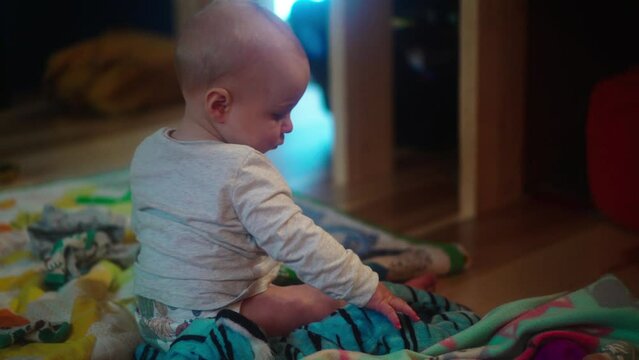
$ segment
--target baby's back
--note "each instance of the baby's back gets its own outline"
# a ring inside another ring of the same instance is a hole
[[[277,265],[254,242],[238,218],[233,205],[233,190],[234,179],[245,158],[255,152],[251,148],[240,145],[232,145],[214,141],[178,141],[169,137],[166,129],[162,129],[145,140],[137,149],[131,165],[131,185],[133,200],[132,226],[141,245],[141,250],[136,263],[135,284],[137,294],[175,306],[191,309],[210,309],[224,306],[244,296],[247,289],[255,286],[262,287],[261,279],[270,274]]]

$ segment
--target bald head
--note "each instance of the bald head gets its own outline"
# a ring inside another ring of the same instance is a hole
[[[264,56],[276,53],[286,52],[304,56],[303,49],[289,27],[276,16],[251,1],[237,0],[217,0],[208,5],[194,16],[184,28],[178,40],[176,52],[176,68],[181,87],[185,94],[202,91],[254,64],[259,64]]]

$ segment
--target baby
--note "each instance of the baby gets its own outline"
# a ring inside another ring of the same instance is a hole
[[[403,300],[395,296],[378,280],[378,276],[351,251],[346,249],[303,214],[293,201],[290,189],[264,153],[278,147],[293,129],[290,113],[306,89],[310,77],[308,61],[300,45],[286,24],[269,12],[249,1],[214,1],[196,15],[183,30],[176,48],[176,66],[185,103],[184,117],[176,129],[163,128],[143,141],[135,152],[131,167],[131,182],[133,201],[132,225],[142,246],[135,267],[135,291],[138,298],[139,323],[145,340],[165,349],[194,318],[214,316],[221,309],[233,309],[256,323],[269,336],[286,335],[298,327],[321,319],[348,303],[379,311],[399,328],[398,311],[418,321],[418,316]],[[272,284],[281,263],[288,264],[306,284],[281,287]]]

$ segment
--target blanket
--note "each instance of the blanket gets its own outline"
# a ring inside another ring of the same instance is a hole
[[[397,330],[379,313],[349,305],[321,321],[304,326],[284,338],[270,339],[270,348],[266,346],[267,340],[255,325],[232,310],[221,313],[214,319],[198,319],[181,334],[165,354],[144,345],[137,349],[136,359],[231,359],[235,358],[294,359],[378,359],[381,354],[387,359],[431,359],[435,360],[460,359],[637,359],[639,352],[639,303],[616,277],[607,275],[588,286],[573,292],[519,300],[496,308],[479,321],[477,316],[463,307],[430,293],[394,284],[387,284],[391,290],[408,301],[420,315],[422,320],[414,323],[402,315],[402,330]]]
[[[475,324],[480,319],[477,315],[460,305],[450,302],[445,298],[429,292],[394,283],[385,283],[389,290],[405,300],[420,315],[420,321],[413,322],[406,315],[400,314],[402,329],[397,329],[381,314],[372,310],[349,305],[336,311],[325,319],[299,328],[286,337],[267,339],[257,326],[239,314],[228,310],[221,312],[213,319],[197,319],[180,334],[166,353],[155,350],[148,345],[140,346],[136,352],[137,360],[192,358],[218,359],[235,358],[239,359],[256,358],[299,359],[325,349],[344,349],[369,354],[382,355],[406,349],[421,351],[434,344]]]
[[[119,171],[92,177],[66,180],[38,186],[0,191],[0,358],[18,358],[28,356],[37,359],[71,358],[116,359],[132,357],[136,346],[141,341],[134,318],[131,266],[138,246],[129,224],[131,206],[127,171]],[[454,244],[442,244],[430,242],[415,242],[380,229],[302,196],[296,196],[295,200],[305,213],[347,247],[355,251],[386,280],[401,281],[426,272],[448,274],[463,271],[469,259],[461,246]],[[299,282],[291,270],[283,267],[277,281],[282,284]]]

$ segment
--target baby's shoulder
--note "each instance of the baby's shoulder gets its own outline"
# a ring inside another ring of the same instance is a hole
[[[218,143],[216,147],[211,147],[210,150],[213,153],[218,157],[224,157],[239,163],[243,163],[250,159],[260,159],[258,160],[266,159],[264,155],[251,147],[246,145],[238,144]]]

